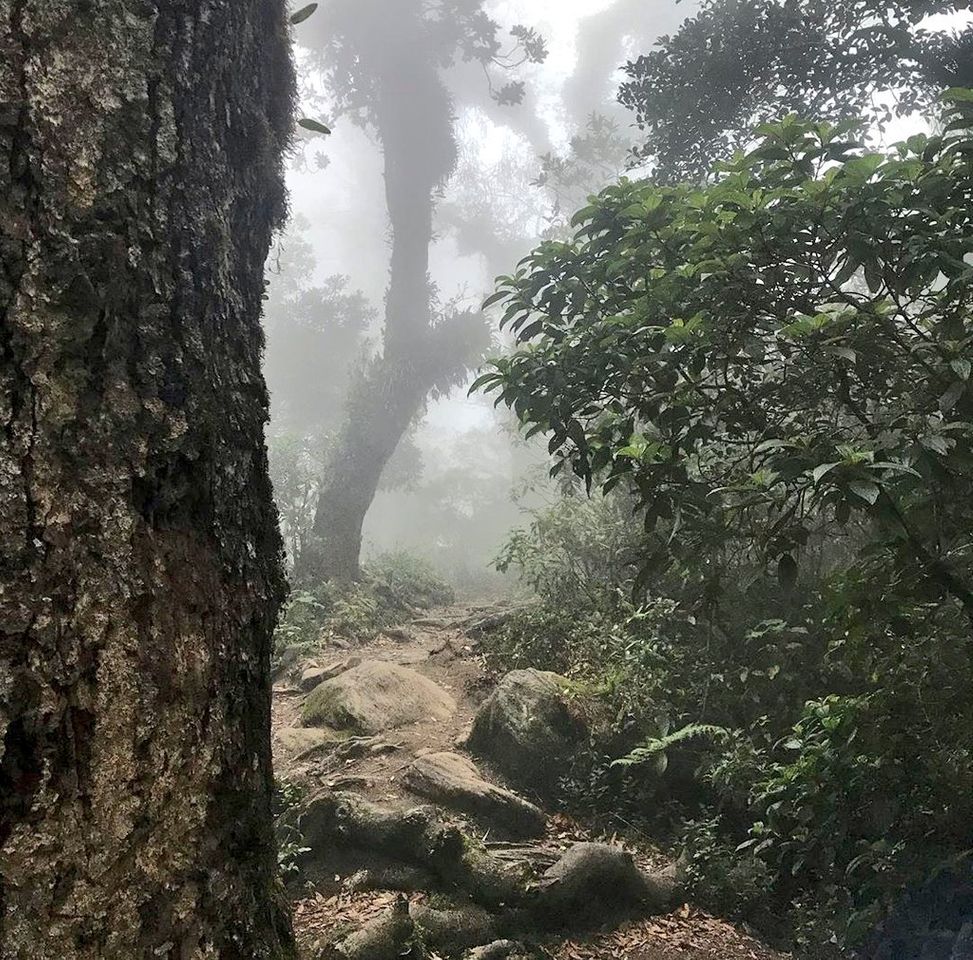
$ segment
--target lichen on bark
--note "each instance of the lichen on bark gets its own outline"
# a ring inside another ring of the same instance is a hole
[[[35,960],[87,958],[279,958],[293,952],[289,926],[275,896],[275,854],[270,824],[269,665],[271,635],[283,588],[279,538],[262,443],[268,403],[260,371],[263,265],[272,232],[285,214],[280,158],[289,135],[293,86],[284,0],[0,0],[0,728],[0,957]]]

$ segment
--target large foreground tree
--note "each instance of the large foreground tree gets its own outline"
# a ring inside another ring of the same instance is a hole
[[[260,371],[263,267],[272,230],[285,211],[279,158],[289,131],[292,83],[284,0],[0,0],[0,258],[0,956],[22,960],[147,957],[240,960],[292,956],[290,931],[275,898],[275,859],[270,817],[269,650],[277,606],[283,592],[279,538],[262,443],[267,403]]]

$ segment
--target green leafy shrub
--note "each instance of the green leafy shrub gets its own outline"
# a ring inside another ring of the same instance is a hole
[[[779,745],[779,757],[755,792],[754,807],[763,817],[751,826],[751,839],[744,844],[769,865],[783,890],[819,889],[828,908],[804,917],[797,936],[806,947],[825,941],[822,923],[838,934],[839,942],[859,942],[881,917],[907,882],[928,872],[969,843],[973,800],[973,739],[955,730],[951,719],[935,721],[906,684],[883,686],[867,696],[831,696],[808,704],[790,736]]]
[[[722,916],[745,918],[759,916],[771,899],[773,884],[772,873],[764,862],[752,854],[742,854],[730,831],[723,826],[719,815],[713,817],[686,821],[680,831],[679,844],[682,849],[679,865],[687,895],[704,908]]]
[[[275,779],[272,801],[272,810],[277,837],[278,872],[285,880],[299,872],[301,858],[310,850],[302,845],[303,839],[300,834],[288,820],[288,815],[307,797],[307,787],[303,784],[285,777]]]
[[[788,120],[758,130],[756,147],[725,166],[705,186],[622,180],[576,214],[573,240],[545,243],[499,286],[519,347],[478,382],[514,409],[530,432],[549,434],[554,473],[620,498],[614,508],[565,506],[518,534],[502,561],[520,565],[542,604],[487,641],[491,657],[543,664],[593,681],[616,712],[589,770],[603,787],[590,796],[648,810],[656,800],[692,826],[698,882],[725,889],[736,846],[741,869],[763,864],[773,904],[790,914],[798,940],[827,956],[855,944],[907,884],[921,879],[936,862],[972,845],[973,778],[973,388],[973,91],[950,92],[942,136],[915,136],[883,156],[857,142],[852,128]],[[681,737],[666,748],[667,770],[654,763],[612,767],[649,738],[648,761],[661,756],[668,734],[697,725],[726,729],[719,742]]]
[[[402,551],[380,554],[366,564],[366,581],[374,592],[384,598],[387,606],[404,610],[416,609],[424,610],[453,603],[455,598],[454,591],[427,561]]]

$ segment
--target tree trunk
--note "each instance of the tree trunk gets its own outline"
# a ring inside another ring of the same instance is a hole
[[[361,61],[363,72],[374,80],[374,98],[369,109],[383,149],[386,198],[392,237],[389,286],[386,298],[382,356],[374,361],[351,390],[344,425],[340,431],[320,489],[312,537],[296,563],[296,576],[303,581],[326,579],[345,581],[358,579],[362,524],[377,490],[383,470],[442,373],[443,362],[438,355],[448,344],[439,342],[431,322],[429,266],[435,191],[449,176],[456,162],[452,105],[435,61],[429,56],[422,4],[414,0],[390,4],[382,0],[370,0],[353,6],[351,20],[358,35],[349,39]]]
[[[327,580],[345,583],[359,579],[363,522],[376,494],[383,471],[409,426],[421,410],[427,391],[425,381],[419,384],[416,370],[396,360],[389,362],[382,358],[373,363],[353,387],[346,418],[336,440],[319,493],[313,528],[297,562],[295,574],[303,582]]]
[[[0,0],[0,422],[0,956],[6,960],[277,958],[293,956],[292,937],[278,899],[270,813],[269,660],[272,629],[283,590],[281,551],[262,441],[268,405],[260,372],[263,265],[271,233],[285,209],[279,156],[289,132],[292,80],[283,0]]]

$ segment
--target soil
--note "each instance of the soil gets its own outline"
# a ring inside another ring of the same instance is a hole
[[[275,736],[275,766],[277,775],[312,790],[322,787],[354,792],[383,806],[398,809],[413,808],[425,802],[406,790],[401,777],[415,757],[429,752],[460,751],[474,715],[494,685],[465,627],[483,615],[479,608],[458,606],[439,610],[354,649],[326,648],[316,660],[322,667],[348,656],[390,661],[413,668],[443,686],[455,699],[459,708],[448,721],[422,721],[370,738],[323,746],[299,757],[287,756]],[[743,928],[683,904],[668,915],[629,921],[615,928],[544,941],[543,946],[557,960],[788,960]],[[316,943],[338,932],[354,929],[386,912],[399,894],[383,891],[352,893],[342,884],[353,872],[372,865],[359,860],[352,862],[335,861],[327,876],[302,876],[291,888],[296,932],[302,949],[309,958]],[[625,846],[641,867],[658,869],[669,864],[666,856],[651,844],[598,834],[563,811],[547,809],[549,825],[541,846],[551,851],[552,858],[575,842],[596,840]],[[274,688],[273,730],[300,725],[301,706],[307,694],[285,681]],[[444,811],[445,816],[461,824],[489,847],[495,842],[489,831],[464,821],[460,815]],[[510,785],[482,763],[477,764],[484,777],[502,786]],[[413,902],[428,900],[429,894],[411,893]]]

